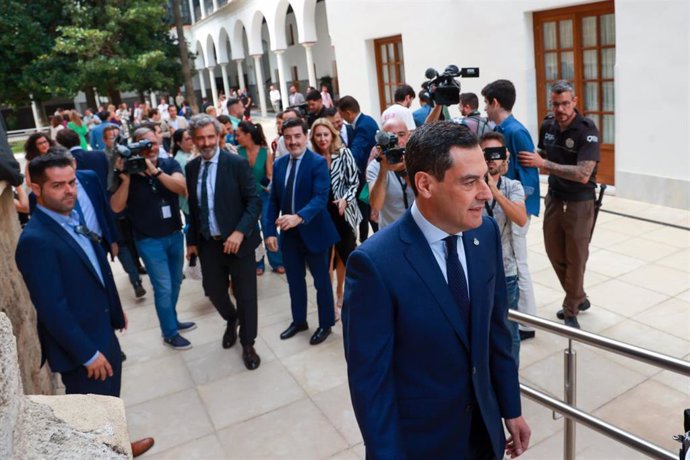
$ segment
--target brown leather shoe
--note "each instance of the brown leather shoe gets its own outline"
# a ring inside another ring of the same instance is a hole
[[[245,365],[248,370],[254,370],[258,368],[261,362],[260,358],[252,345],[244,345],[243,348],[243,352],[242,357]]]
[[[155,444],[154,438],[148,437],[132,442],[131,445],[132,453],[133,457],[137,457],[143,454],[149,450]]]

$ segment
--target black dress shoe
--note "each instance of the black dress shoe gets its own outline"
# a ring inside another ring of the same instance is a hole
[[[237,338],[237,319],[227,322],[227,327],[222,339],[222,348],[228,349],[232,347],[236,342]]]
[[[261,362],[260,358],[252,345],[243,345],[243,350],[242,357],[245,365],[248,370],[254,370],[258,368]]]
[[[315,332],[310,339],[310,344],[315,345],[319,344],[326,340],[326,339],[331,333],[331,328],[326,328],[318,327]]]
[[[143,287],[141,281],[139,281],[135,283],[134,282],[133,286],[136,298],[140,298],[146,295],[146,291]]]
[[[591,306],[591,305],[590,301],[586,298],[578,307],[579,312],[580,311],[584,311],[588,310]],[[557,315],[558,319],[564,320],[565,318],[565,314],[563,309],[562,309],[558,311],[556,315]]]
[[[121,360],[122,362],[126,361],[127,357],[125,353],[122,350],[121,353]]]
[[[565,325],[573,328],[580,329],[582,329],[581,328],[576,316],[566,316],[564,320]]]
[[[308,329],[308,322],[299,325],[292,322],[287,329],[280,334],[280,339],[285,340],[291,338],[299,332],[304,331]]]
[[[535,337],[535,331],[531,330],[519,330],[520,341],[531,339]]]

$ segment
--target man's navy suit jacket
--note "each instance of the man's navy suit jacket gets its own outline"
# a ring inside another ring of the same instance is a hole
[[[365,173],[369,156],[373,147],[376,143],[375,136],[379,129],[375,120],[371,117],[364,114],[360,114],[353,131],[350,145],[350,149],[356,161],[360,173]]]
[[[125,319],[112,274],[103,249],[97,244],[93,245],[98,259],[105,284],[101,282],[86,254],[66,230],[45,213],[37,208],[19,238],[15,258],[37,312],[39,338],[42,346],[43,360],[47,359],[54,372],[67,372],[80,367],[100,350],[110,362],[121,357],[109,356],[109,351],[116,349],[114,330],[125,328]]]
[[[496,458],[502,458],[505,440],[501,419],[518,417],[521,412],[517,367],[511,355],[511,336],[506,323],[507,314],[506,291],[499,231],[494,220],[486,217],[479,228],[464,232],[462,238],[467,261],[471,309],[469,326],[463,323],[447,283],[422,232],[408,210],[400,220],[374,235],[351,254],[348,262],[342,319],[351,398],[367,450],[367,458],[378,459],[423,458],[464,458],[468,444],[473,412],[483,418]]]
[[[296,227],[306,248],[311,252],[321,252],[326,250],[340,239],[338,232],[327,210],[330,188],[330,174],[326,160],[320,156],[307,149],[300,163],[295,179],[294,202],[294,213],[300,216],[304,222]],[[275,222],[281,212],[285,213],[288,204],[284,202],[287,167],[291,154],[281,156],[274,164],[273,178],[267,212],[267,224],[264,230],[265,237],[276,236],[277,232]]]
[[[70,152],[77,162],[77,170],[91,170],[96,172],[104,187],[107,187],[107,181],[109,165],[105,152],[98,150],[87,151],[76,148],[70,151]]]

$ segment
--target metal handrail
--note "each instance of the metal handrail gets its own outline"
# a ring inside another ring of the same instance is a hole
[[[615,340],[548,320],[509,309],[509,319],[523,324],[527,324],[546,331],[611,352],[657,367],[690,377],[690,362],[686,361],[640,347]]]
[[[576,385],[576,354],[572,346],[573,340],[638,361],[690,377],[690,362],[594,334],[513,310],[509,310],[509,319],[568,338],[568,347],[564,352],[564,390],[566,402],[559,400],[524,384],[520,384],[521,394],[535,401],[566,417],[564,435],[564,459],[575,459],[575,422],[580,423],[632,448],[650,456],[672,460],[676,459],[677,455],[643,439],[593,416],[575,407]]]
[[[657,458],[662,458],[672,460],[677,460],[678,456],[660,447],[608,423],[588,413],[571,406],[561,401],[522,383],[520,386],[522,394],[540,404],[550,409],[576,421],[602,434],[628,446],[646,455]]]

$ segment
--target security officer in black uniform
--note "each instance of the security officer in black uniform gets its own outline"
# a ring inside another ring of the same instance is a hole
[[[554,112],[544,120],[540,129],[538,147],[545,158],[525,152],[518,153],[519,161],[523,166],[540,168],[549,173],[549,188],[545,203],[543,230],[546,252],[565,292],[564,308],[556,314],[570,327],[581,328],[577,319],[578,312],[589,308],[590,304],[584,290],[584,275],[589,252],[589,240],[593,224],[595,211],[596,168],[600,160],[599,131],[592,120],[581,115],[575,108],[577,101],[572,84],[564,79],[555,83],[551,89],[551,105]]]

